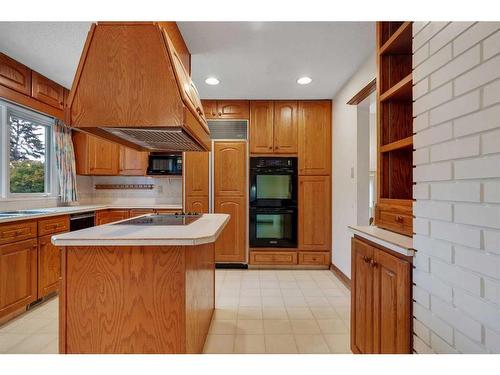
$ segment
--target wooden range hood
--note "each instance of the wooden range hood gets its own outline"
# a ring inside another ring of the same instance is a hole
[[[70,94],[68,102],[67,122],[73,127],[139,150],[160,151],[197,151],[210,150],[210,140],[209,131],[198,92],[185,68],[166,31],[158,22],[99,22],[92,25],[87,38]]]

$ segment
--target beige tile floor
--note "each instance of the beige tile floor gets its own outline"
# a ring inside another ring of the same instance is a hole
[[[349,347],[350,293],[331,271],[281,270],[216,270],[216,309],[204,349],[204,353],[351,353]]]
[[[216,270],[216,308],[204,350],[205,353],[349,353],[349,319],[350,297],[349,292],[330,271],[278,270]],[[58,298],[53,298],[10,322],[0,327],[0,353],[58,353]]]

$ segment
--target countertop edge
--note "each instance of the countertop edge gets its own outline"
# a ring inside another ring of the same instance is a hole
[[[33,215],[29,215],[14,217],[4,218],[0,218],[0,224],[18,221],[29,220],[33,220],[42,218],[66,215],[83,212],[92,211],[99,211],[109,209],[150,209],[179,210],[183,210],[183,206],[155,205],[131,205],[127,206],[121,205],[89,205],[84,208],[79,208],[79,206],[75,206],[74,205],[75,209],[70,209],[66,207],[60,207],[66,209],[63,211],[42,213]],[[58,207],[48,207],[51,209],[57,209]],[[44,207],[39,209],[45,209]]]
[[[352,232],[371,241],[389,249],[406,256],[413,257],[415,253],[413,246],[409,246],[386,239],[381,237],[362,229],[365,227],[359,226],[348,226],[348,229]],[[386,232],[393,237],[396,234],[381,228],[375,227],[379,231]],[[371,228],[370,226],[365,228]]]

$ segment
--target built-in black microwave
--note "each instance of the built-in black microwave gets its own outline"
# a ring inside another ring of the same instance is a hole
[[[151,153],[149,156],[148,168],[147,169],[147,175],[182,175],[182,154],[177,154]]]

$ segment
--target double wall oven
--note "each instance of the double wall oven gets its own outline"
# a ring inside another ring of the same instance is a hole
[[[297,243],[297,157],[250,157],[250,164],[250,247],[255,248],[261,247],[266,248],[270,247],[295,248]]]

